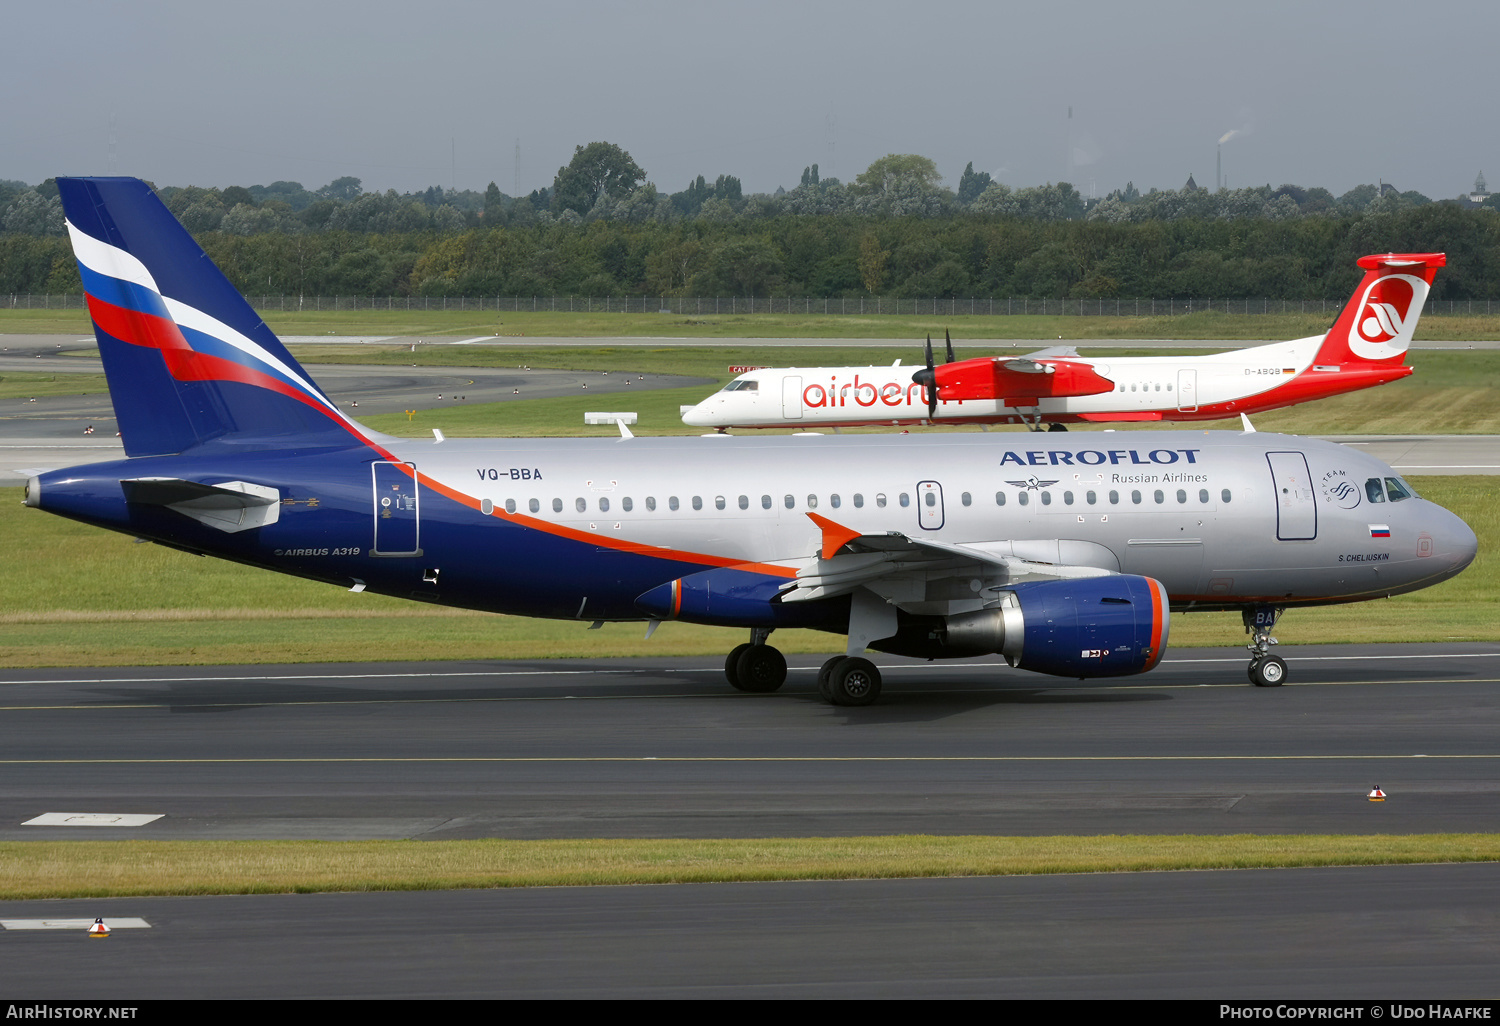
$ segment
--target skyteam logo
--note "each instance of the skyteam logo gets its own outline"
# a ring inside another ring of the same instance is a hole
[[[1405,274],[1391,274],[1379,278],[1368,287],[1361,298],[1349,340],[1350,349],[1356,356],[1371,360],[1384,360],[1404,354],[1408,348],[1428,292],[1428,286],[1421,278]]]

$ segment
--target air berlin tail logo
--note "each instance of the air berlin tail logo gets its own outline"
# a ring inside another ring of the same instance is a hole
[[[1350,348],[1355,355],[1369,360],[1381,360],[1402,354],[1407,350],[1428,291],[1428,286],[1421,278],[1404,274],[1391,274],[1379,278],[1368,287],[1361,301],[1349,339]]]

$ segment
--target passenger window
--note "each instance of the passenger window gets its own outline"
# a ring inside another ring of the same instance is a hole
[[[1092,505],[1096,504],[1097,500],[1097,493],[1092,490],[1086,492],[1086,496],[1085,497],[1087,504]]]
[[[632,511],[633,507],[633,501],[631,497],[624,497],[622,500],[622,509],[626,512]]]
[[[909,493],[901,493],[899,496],[899,505],[904,508],[910,505]]]
[[[818,502],[817,496],[814,494],[809,494],[807,497],[807,505],[809,509],[813,509],[817,508]]]
[[[1006,494],[1002,491],[997,491],[995,494],[995,501],[997,506],[1004,506],[1006,503]]]
[[[703,507],[702,497],[696,495],[692,497],[691,502],[692,508],[696,511],[701,510]]]
[[[1113,505],[1118,504],[1120,500],[1118,491],[1112,490],[1108,493],[1109,503]]]
[[[879,508],[884,508],[887,504],[887,497],[882,493],[878,493],[876,496],[876,506]]]
[[[657,504],[654,496],[648,496],[645,501],[646,509],[649,511],[655,511],[657,507]]]
[[[679,510],[680,506],[678,497],[674,496],[670,496],[668,502],[670,511],[675,511]]]
[[[1188,500],[1187,494],[1184,489],[1177,489],[1177,501],[1181,504],[1185,504]]]
[[[928,491],[925,495],[925,501],[927,506],[931,508],[936,506],[936,493]]]
[[[538,513],[540,509],[540,503],[538,499],[533,498],[529,500],[528,506],[530,513]]]
[[[554,498],[552,501],[552,507],[554,512],[561,513],[563,510],[563,501],[559,498]]]
[[[1398,502],[1406,499],[1412,497],[1399,479],[1393,478],[1386,478],[1385,481],[1390,500],[1392,502]]]
[[[1385,501],[1385,495],[1380,478],[1369,478],[1365,485],[1368,501],[1372,503],[1381,503]]]
[[[1052,501],[1052,497],[1050,491],[1042,491],[1040,497],[1043,505],[1050,505]]]
[[[585,498],[580,497],[575,499],[575,507],[577,511],[581,513],[586,512],[587,502]]]
[[[1131,495],[1132,502],[1139,505],[1142,501],[1142,493],[1138,490],[1132,490]]]
[[[970,492],[963,492],[961,495],[961,502],[963,506],[967,507],[972,505],[972,497]]]
[[[793,509],[795,506],[795,500],[793,495],[788,494],[784,496],[784,506],[788,509]]]
[[[745,510],[749,509],[749,498],[745,495],[740,495],[738,498],[738,504],[740,509]]]
[[[1070,491],[1065,491],[1063,494],[1063,500],[1066,505],[1072,505],[1074,502],[1074,494]]]
[[[1208,489],[1200,489],[1199,494],[1199,499],[1200,503],[1206,504],[1210,501]]]
[[[768,494],[763,494],[761,501],[762,509],[771,510],[773,503],[772,497]]]
[[[516,512],[517,506],[515,499],[507,499],[505,505],[506,512],[512,514]]]
[[[610,502],[608,498],[601,496],[598,501],[599,503],[599,508],[600,512],[608,512],[610,507]]]
[[[841,505],[841,497],[837,494],[832,494],[830,497],[830,506],[833,508],[839,508]]]
[[[864,498],[862,493],[855,493],[853,496],[853,503],[856,508],[862,508],[864,504]]]
[[[1173,385],[1170,381],[1166,386],[1166,389],[1169,393],[1173,391]]]
[[[1221,493],[1221,501],[1227,504],[1231,501],[1231,493],[1229,489],[1223,489]]]
[[[716,509],[721,510],[725,509],[726,505],[726,500],[724,496],[720,495],[721,496],[716,496],[714,501]]]
[[[1020,491],[1017,500],[1019,505],[1025,506],[1029,504],[1029,493],[1026,491]]]
[[[1154,500],[1156,504],[1163,504],[1165,498],[1163,490],[1159,489],[1154,491]]]

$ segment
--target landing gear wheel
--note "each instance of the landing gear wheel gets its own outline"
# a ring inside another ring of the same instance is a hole
[[[1279,657],[1272,655],[1268,655],[1251,663],[1248,671],[1251,682],[1257,687],[1279,687],[1284,681],[1287,674],[1287,667],[1285,661]]]
[[[753,646],[749,643],[744,643],[731,650],[726,659],[725,666],[725,675],[729,684],[736,688],[740,688],[738,672],[738,665],[740,657]]]
[[[733,685],[740,690],[753,693],[770,693],[779,689],[787,678],[787,662],[777,648],[762,644],[747,646],[740,655],[736,665],[736,679]]]
[[[832,703],[833,697],[831,686],[831,675],[835,666],[843,660],[846,656],[835,656],[826,661],[819,670],[817,680],[818,691],[821,698],[826,702]]]
[[[881,688],[881,678],[878,670],[870,661],[860,657],[848,657],[838,662],[830,672],[829,688],[832,704],[846,706],[868,706],[878,699]]]

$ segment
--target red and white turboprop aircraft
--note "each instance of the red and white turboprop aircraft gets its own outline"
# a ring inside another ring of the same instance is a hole
[[[683,413],[686,425],[711,428],[820,427],[938,423],[1023,423],[1035,428],[1081,422],[1199,421],[1256,413],[1383,384],[1412,374],[1405,357],[1436,271],[1447,262],[1444,254],[1387,254],[1359,258],[1365,277],[1331,329],[1324,335],[1205,356],[1082,358],[1072,348],[1058,347],[1019,357],[985,357],[954,362],[950,340],[947,363],[935,367],[929,338],[925,367],[910,375],[897,363],[889,367],[762,368],[736,377],[724,389]]]

